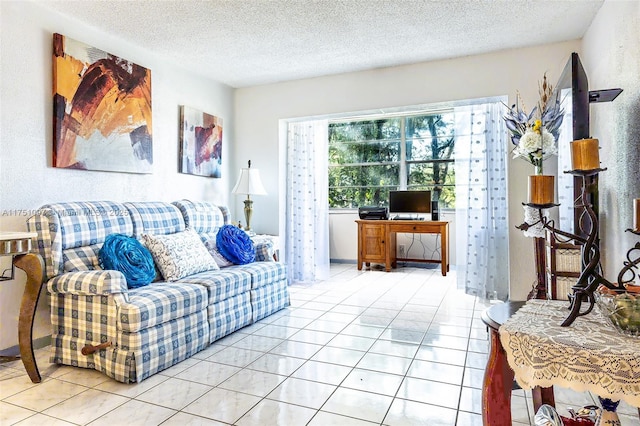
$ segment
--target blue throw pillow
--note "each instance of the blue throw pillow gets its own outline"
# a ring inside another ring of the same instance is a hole
[[[123,273],[127,281],[128,288],[137,288],[147,285],[153,281],[156,275],[155,265],[150,251],[140,243],[137,239],[121,234],[110,234],[106,238],[104,243],[98,254],[101,267],[106,270],[117,270]]]
[[[226,258],[235,264],[240,264],[240,265],[254,262],[255,258],[255,249],[252,241],[246,232],[232,225],[223,225],[218,231],[216,238],[216,246],[220,253]]]

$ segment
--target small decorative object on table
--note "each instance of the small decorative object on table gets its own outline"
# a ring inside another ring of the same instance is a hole
[[[555,409],[555,408],[547,404],[543,404],[538,410],[535,415],[534,420],[535,426],[563,426],[563,421],[560,416]]]
[[[636,286],[628,285],[625,292],[618,292],[602,286],[596,294],[596,302],[598,307],[604,316],[609,319],[612,325],[620,332],[627,335],[640,337],[640,286]]]
[[[637,271],[640,264],[640,243],[636,243],[627,253],[627,259],[617,278],[618,286],[614,288],[605,284],[600,286],[595,294],[595,299],[598,307],[603,314],[619,332],[632,336],[640,336],[640,286],[633,284],[640,275]],[[634,199],[634,227],[626,231],[640,236],[640,220],[638,216],[638,207],[640,199]]]
[[[614,401],[610,399],[606,398],[598,397],[602,407],[599,413],[596,421],[595,426],[622,426],[618,415],[617,414],[617,408],[620,401]]]
[[[535,426],[594,426],[596,417],[600,411],[597,406],[588,406],[576,411],[570,408],[569,410],[571,417],[560,416],[555,409],[555,408],[547,404],[543,404],[535,414],[534,421]]]

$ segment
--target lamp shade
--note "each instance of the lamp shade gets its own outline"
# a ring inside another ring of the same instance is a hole
[[[268,195],[261,181],[259,173],[259,169],[249,168],[242,168],[238,181],[232,191],[232,193],[236,194],[259,195]]]

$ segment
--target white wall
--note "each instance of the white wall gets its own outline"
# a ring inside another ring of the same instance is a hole
[[[623,92],[611,103],[591,104],[590,111],[592,137],[599,139],[601,148],[600,155],[602,166],[609,169],[599,174],[600,214],[600,225],[603,268],[607,279],[615,281],[625,259],[627,250],[640,241],[640,237],[624,231],[633,225],[632,198],[640,198],[640,2],[606,0],[583,40],[583,52],[581,58],[588,77],[590,89],[622,88]]]
[[[276,233],[280,230],[276,218],[280,213],[278,175],[283,170],[279,142],[279,119],[313,116],[487,97],[508,95],[511,103],[519,90],[528,106],[535,105],[538,99],[537,84],[546,71],[552,82],[558,78],[571,52],[580,50],[580,41],[562,43],[434,62],[389,68],[238,89],[236,93],[236,140],[239,151],[234,156],[236,168],[240,167],[250,153],[254,162],[261,170],[269,196],[255,201],[254,208],[261,211],[253,221],[254,229]],[[535,280],[533,247],[532,240],[524,237],[513,227],[523,221],[522,203],[527,197],[527,175],[532,172],[532,167],[522,160],[509,162],[508,180],[510,247],[510,291],[512,300],[524,300]],[[356,259],[356,228],[351,220],[351,229],[341,228],[340,234],[331,236],[331,250],[341,250],[338,255],[331,253],[331,258],[343,258],[343,253],[352,253],[350,258]]]
[[[230,186],[237,176],[236,168],[230,177],[230,141],[234,140],[233,89],[159,60],[134,44],[109,34],[105,34],[32,3],[0,1],[1,67],[0,186],[0,231],[25,230],[26,214],[11,214],[12,210],[31,210],[49,202],[83,200],[154,200],[171,201],[184,198],[227,204]],[[154,159],[153,174],[143,175],[58,169],[52,167],[52,35],[54,31],[127,59],[152,70],[153,146]],[[223,167],[221,180],[178,173],[179,105],[187,105],[224,118]],[[0,322],[2,326],[0,349],[17,345],[17,318],[24,282],[22,271],[18,271],[17,279],[0,284]],[[39,306],[34,338],[51,334],[45,295]]]

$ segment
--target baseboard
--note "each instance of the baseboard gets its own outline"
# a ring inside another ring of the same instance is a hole
[[[43,348],[47,346],[51,345],[51,335],[40,337],[41,338],[34,339],[32,344],[34,350]],[[18,356],[20,352],[18,344],[10,347],[0,350],[0,356]]]

